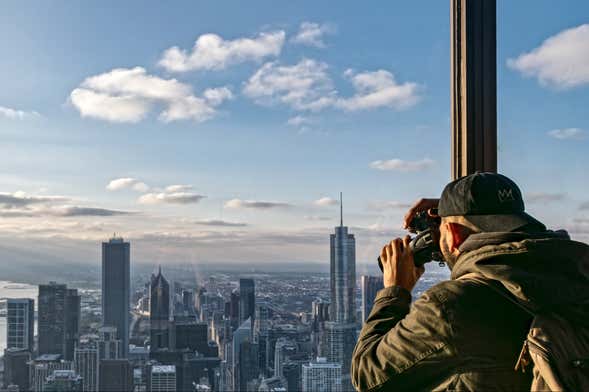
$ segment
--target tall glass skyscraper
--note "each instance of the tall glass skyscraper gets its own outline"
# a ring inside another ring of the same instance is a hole
[[[67,285],[50,282],[49,284],[39,285],[38,304],[38,351],[40,355],[47,354],[59,354],[64,359],[69,361],[73,359],[75,345],[78,338],[80,319],[80,297],[76,289],[68,289]]]
[[[335,228],[335,234],[330,234],[330,268],[331,290],[331,299],[330,312],[332,321],[343,323],[354,323],[356,318],[355,315],[356,311],[355,300],[356,279],[355,266],[355,240],[354,235],[348,233],[348,227],[343,225],[343,207],[340,193],[340,226]]]
[[[130,291],[130,244],[122,239],[114,237],[107,242],[102,242],[102,304],[103,326],[113,326],[117,328],[118,338],[122,343],[121,352],[122,358],[127,358],[128,354],[129,331]]]

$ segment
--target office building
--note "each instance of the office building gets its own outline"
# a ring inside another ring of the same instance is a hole
[[[114,392],[133,391],[133,374],[132,367],[128,360],[124,359],[106,359],[100,360],[99,367],[99,392]]]
[[[342,392],[342,377],[341,364],[338,363],[328,362],[326,358],[318,357],[315,361],[302,365],[302,392]]]
[[[81,319],[81,297],[76,289],[67,289],[65,300],[65,331],[64,344],[65,344],[63,356],[65,360],[73,361],[75,348],[79,340],[79,331]]]
[[[102,242],[102,304],[103,326],[112,326],[117,328],[117,337],[121,342],[121,357],[126,358],[128,354],[129,337],[130,299],[130,244],[121,238],[114,237],[107,242]]]
[[[362,312],[362,321],[365,322],[371,312],[375,297],[378,291],[383,288],[383,280],[382,276],[370,276],[362,275],[361,280],[361,292],[362,304],[361,308]]]
[[[295,342],[288,338],[284,337],[279,337],[275,343],[274,362],[274,376],[281,377],[283,376],[283,367],[287,362],[291,355],[296,354],[297,350],[297,346]]]
[[[182,350],[187,349],[191,352],[197,351],[199,353],[205,356],[212,356],[210,352],[210,347],[208,337],[208,326],[206,323],[198,322],[192,322],[174,321],[173,326],[173,346],[175,350]]]
[[[173,365],[156,365],[151,367],[150,384],[150,392],[176,392],[176,367]]]
[[[255,284],[253,279],[245,278],[241,278],[239,282],[239,318],[240,324],[249,318],[254,320],[255,316]]]
[[[348,227],[343,225],[343,208],[341,202],[341,193],[340,195],[340,226],[335,228],[335,234],[330,234],[330,273],[331,303],[330,308],[332,321],[347,323],[351,323],[355,322],[356,307],[355,302],[356,277],[355,272],[355,240],[354,235],[348,233]]]
[[[82,377],[77,374],[74,370],[55,370],[47,377],[43,387],[43,392],[80,392],[82,389]]]
[[[7,336],[6,349],[24,349],[33,352],[34,348],[34,299],[6,299],[6,316],[7,328],[6,332]]]
[[[80,317],[80,297],[75,289],[68,289],[65,284],[58,284],[53,281],[48,284],[39,286],[38,303],[38,351],[39,355],[48,354],[60,354],[64,360],[73,360],[73,353],[76,341],[78,340]]]
[[[122,340],[118,339],[118,335],[116,327],[112,326],[104,326],[99,328],[99,333],[98,350],[100,359],[121,359],[122,347],[121,341]]]
[[[88,341],[79,344],[75,349],[74,354],[74,369],[82,377],[81,392],[98,392],[99,374],[99,355],[97,342],[92,342]]]
[[[74,363],[71,361],[65,361],[60,358],[62,358],[61,354],[44,354],[39,356],[34,360],[29,362],[29,370],[30,390],[34,392],[42,392],[48,376],[52,375],[55,370],[74,370]]]
[[[341,364],[343,374],[349,374],[352,355],[357,340],[356,333],[356,324],[348,324],[333,322],[325,322],[326,354],[328,362],[333,362]]]
[[[170,347],[169,335],[170,319],[170,285],[162,274],[160,266],[157,276],[152,274],[150,288],[150,351],[156,351],[162,349],[166,349]]]
[[[8,348],[4,352],[3,362],[4,362],[4,386],[14,385],[18,387],[20,391],[29,391],[29,368],[28,364],[31,359],[31,352],[27,349]]]
[[[247,381],[245,375],[240,372],[241,361],[245,358],[244,357],[241,352],[244,348],[244,343],[251,341],[251,327],[252,322],[251,317],[242,323],[238,329],[233,333],[232,348],[231,352],[232,366],[231,366],[233,374],[232,381],[233,390],[243,390]],[[243,367],[247,367],[246,363]]]

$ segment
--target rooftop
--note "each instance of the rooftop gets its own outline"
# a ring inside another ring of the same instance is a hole
[[[153,366],[151,372],[154,373],[175,373],[176,371],[176,367],[173,365],[155,365],[157,366]]]

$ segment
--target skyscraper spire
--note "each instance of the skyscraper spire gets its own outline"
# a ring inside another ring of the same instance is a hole
[[[340,226],[344,227],[343,226],[343,205],[342,192],[340,192]]]

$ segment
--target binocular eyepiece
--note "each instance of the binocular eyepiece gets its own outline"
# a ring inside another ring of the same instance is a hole
[[[428,211],[421,211],[415,214],[409,225],[409,232],[417,234],[411,240],[409,244],[410,249],[413,255],[415,266],[420,267],[429,262],[436,260],[443,266],[443,257],[439,245],[439,239],[440,237],[439,230],[441,219],[437,214],[437,209],[431,209]],[[384,273],[381,259],[382,258],[378,257],[378,266]]]

